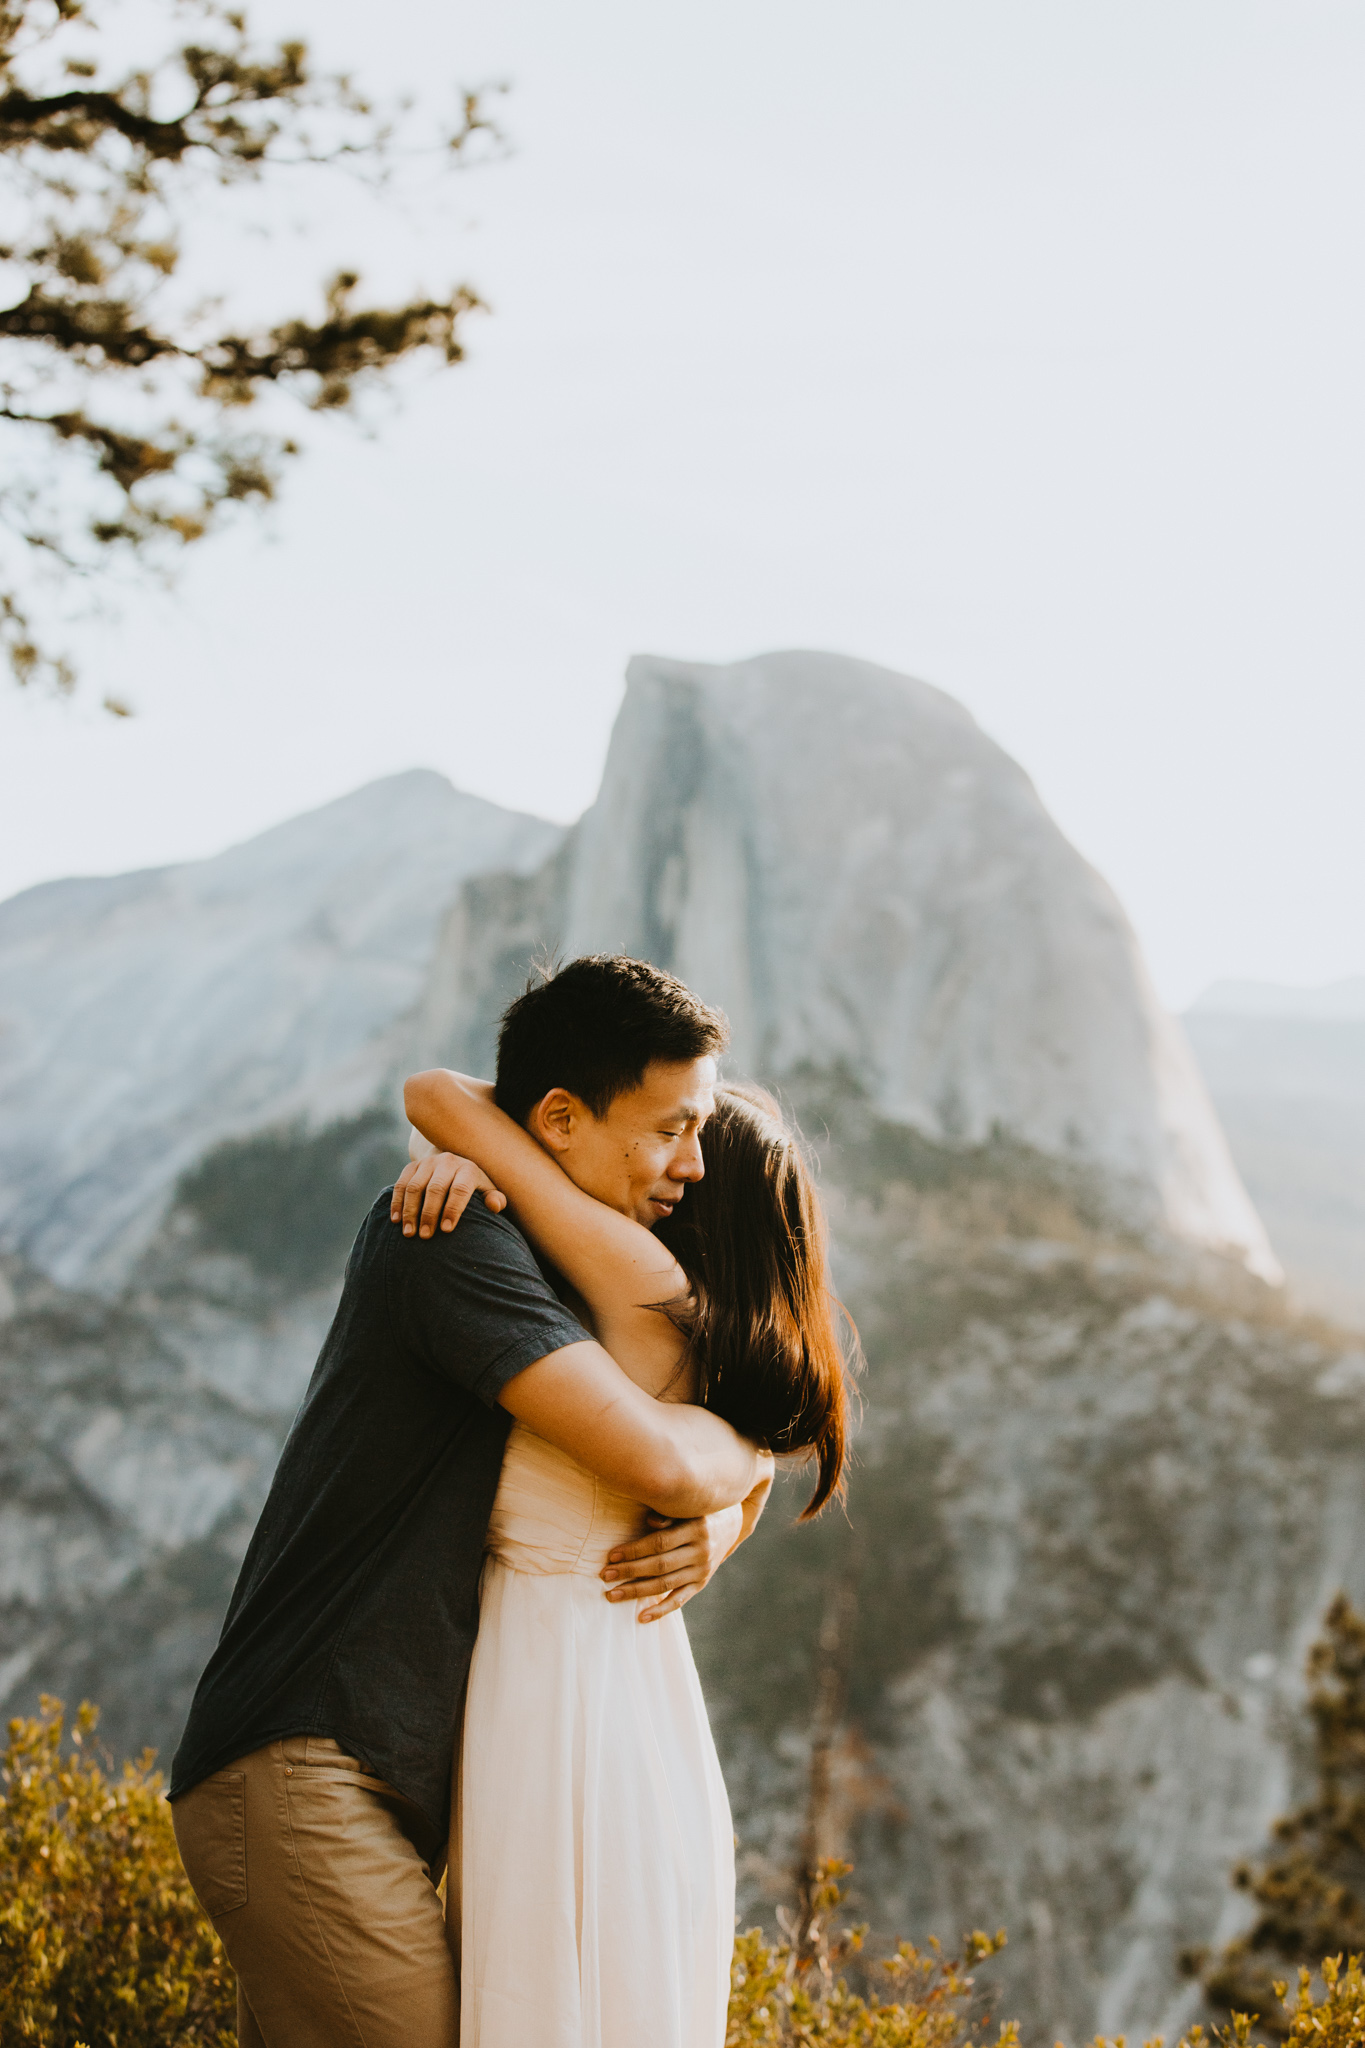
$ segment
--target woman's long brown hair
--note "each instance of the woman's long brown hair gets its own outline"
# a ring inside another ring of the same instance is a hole
[[[850,1370],[857,1357],[856,1331],[831,1290],[825,1218],[801,1143],[785,1122],[779,1104],[762,1089],[725,1083],[716,1089],[716,1110],[702,1131],[704,1179],[690,1186],[678,1210],[655,1231],[677,1258],[692,1286],[688,1308],[670,1312],[685,1334],[700,1377],[700,1401],[744,1435],[778,1453],[810,1451],[819,1465],[815,1490],[800,1519],[808,1519],[844,1490],[843,1471],[848,1448]]]

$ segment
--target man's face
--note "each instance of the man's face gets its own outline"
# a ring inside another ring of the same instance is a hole
[[[531,1114],[528,1127],[582,1190],[651,1229],[681,1201],[687,1182],[701,1180],[704,1171],[699,1140],[701,1128],[714,1109],[715,1060],[709,1057],[685,1063],[652,1062],[638,1087],[617,1096],[601,1119],[595,1118],[578,1099],[561,1090],[553,1091]]]

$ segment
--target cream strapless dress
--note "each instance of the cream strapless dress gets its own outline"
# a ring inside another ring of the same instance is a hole
[[[610,1548],[643,1532],[645,1512],[519,1424],[509,1436],[489,1532],[477,1637],[469,1679],[451,1843],[449,1913],[458,1914],[462,2004],[460,2048],[723,2048],[734,1920],[733,1832],[727,1797],[681,1612],[642,1626],[636,1602],[609,1602],[598,1573]]]

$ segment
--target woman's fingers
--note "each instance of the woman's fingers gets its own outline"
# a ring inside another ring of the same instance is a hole
[[[439,1154],[431,1163],[431,1172],[421,1205],[418,1229],[419,1237],[430,1238],[437,1228],[448,1199],[453,1197],[461,1163],[451,1154]],[[466,1194],[459,1206],[460,1212],[468,1198]]]
[[[506,1207],[506,1198],[474,1162],[460,1160],[447,1197],[440,1227],[446,1231],[452,1230],[475,1192],[483,1191],[486,1206],[496,1213]]]
[[[397,1179],[391,1199],[390,1221],[399,1224],[402,1220],[404,1194],[409,1180],[415,1170],[415,1161],[405,1166]]]
[[[433,1172],[422,1207],[420,1234],[424,1239],[432,1236],[438,1225],[445,1231],[453,1230],[475,1191],[481,1188],[494,1192],[492,1184],[476,1164],[449,1153],[439,1155],[433,1163]]]
[[[416,1234],[426,1191],[441,1155],[435,1155],[419,1162],[411,1162],[401,1176],[398,1184],[403,1190],[400,1219],[405,1237]]]
[[[439,1225],[445,1231],[453,1230],[474,1192],[483,1191],[488,1208],[497,1213],[506,1206],[505,1198],[476,1164],[448,1152],[434,1154],[417,1162],[410,1162],[398,1177],[391,1206],[391,1220],[401,1222],[405,1236],[431,1237]]]

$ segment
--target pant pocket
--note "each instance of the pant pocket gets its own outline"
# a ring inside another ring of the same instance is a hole
[[[287,1764],[303,1768],[304,1781],[314,1783],[336,1782],[350,1784],[367,1791],[398,1796],[392,1787],[376,1773],[368,1762],[344,1750],[333,1738],[309,1736],[285,1740],[284,1753]]]
[[[335,1738],[310,1735],[302,1739],[302,1756],[299,1760],[309,1766],[325,1766],[349,1770],[358,1775],[372,1775],[366,1762],[343,1750]]]
[[[246,1797],[245,1772],[219,1771],[195,1788],[173,1807],[178,1844],[191,1882],[206,1913],[214,1922],[248,1904],[245,1803]]]

